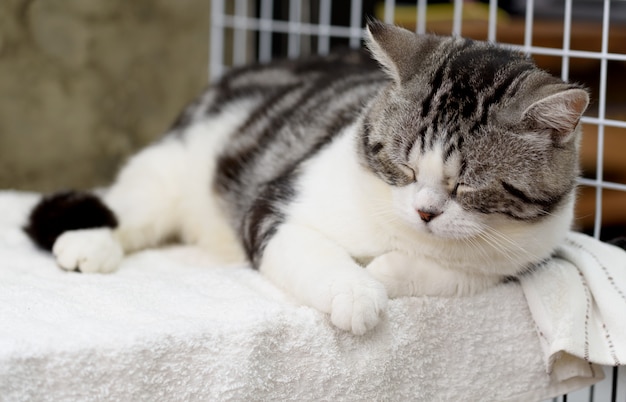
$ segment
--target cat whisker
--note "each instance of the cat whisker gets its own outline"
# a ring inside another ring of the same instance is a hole
[[[475,238],[463,238],[462,240],[478,253],[486,260],[490,259],[489,258],[489,255],[484,245]]]
[[[502,247],[502,243],[499,242],[498,239],[485,233],[481,234],[482,240],[490,247],[495,250],[498,250],[498,253],[504,257],[513,265],[517,265],[518,259],[520,255],[519,251],[512,250]]]
[[[507,252],[514,256],[522,258],[525,257],[527,258],[530,257],[535,260],[541,259],[536,255],[523,247],[518,243],[513,240],[508,236],[494,228],[487,226],[484,233],[489,235],[497,241],[500,240],[499,245],[505,248]]]
[[[394,212],[383,206],[381,208],[373,209],[369,216],[372,218],[382,218],[385,223],[395,223],[401,221],[401,218],[396,214]]]

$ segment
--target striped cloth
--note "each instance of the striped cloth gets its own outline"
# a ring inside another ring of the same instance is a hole
[[[531,313],[536,324],[548,371],[561,379],[587,371],[592,372],[597,369],[591,363],[616,366],[626,364],[626,252],[620,248],[597,240],[584,234],[570,232],[557,251],[555,257],[533,273],[523,278],[521,282]]]

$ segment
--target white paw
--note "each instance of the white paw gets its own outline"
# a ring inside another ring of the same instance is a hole
[[[78,270],[84,273],[106,273],[111,272],[117,269],[123,257],[123,251],[121,246],[114,238],[111,229],[107,228],[96,228],[70,231],[63,233],[55,242],[52,250],[61,268],[69,271]]]
[[[415,275],[416,267],[409,257],[398,252],[391,252],[377,257],[367,265],[366,270],[377,280],[382,283],[386,290],[389,297],[393,298],[405,296],[414,296],[416,292],[412,285],[413,276]]]
[[[342,329],[353,333],[357,335],[361,335],[376,326],[380,320],[381,312],[385,309],[388,299],[385,289],[382,284],[374,280],[368,278],[368,280],[362,280],[357,283],[347,283],[334,285],[332,289],[333,295],[331,309],[331,320],[333,324]]]

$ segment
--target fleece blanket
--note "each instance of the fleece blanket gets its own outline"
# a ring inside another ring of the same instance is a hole
[[[556,376],[553,361],[548,366],[546,353],[520,283],[503,284],[479,295],[465,298],[402,298],[391,301],[380,326],[360,338],[334,328],[324,314],[296,304],[256,272],[245,266],[217,266],[197,248],[178,246],[141,252],[127,258],[117,273],[106,275],[86,275],[59,270],[50,255],[35,248],[20,230],[38,195],[0,190],[0,401],[149,400],[249,400],[423,400],[528,401],[545,399],[595,383],[603,377],[601,368],[572,356],[563,357]]]

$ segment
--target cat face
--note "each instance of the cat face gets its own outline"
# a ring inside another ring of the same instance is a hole
[[[459,175],[462,167],[459,152],[444,159],[444,152],[442,144],[436,144],[432,149],[422,154],[406,166],[411,166],[411,173],[414,177],[413,181],[406,185],[392,187],[393,207],[398,216],[416,230],[447,238],[462,238],[474,236],[479,233],[485,223],[483,215],[470,213],[463,207],[460,200],[469,197],[473,189],[459,180]]]
[[[370,49],[392,78],[391,83],[373,103],[364,121],[361,152],[368,167],[391,186],[396,213],[414,229],[453,239],[472,237],[491,227],[540,221],[570,204],[578,172],[578,122],[588,103],[587,93],[540,70],[525,56],[490,44],[455,38],[419,36],[400,28],[375,23],[370,29]]]

